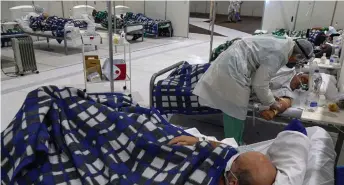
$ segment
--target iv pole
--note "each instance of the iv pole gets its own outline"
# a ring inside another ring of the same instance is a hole
[[[210,21],[211,27],[210,43],[209,61],[210,63],[211,56],[212,54],[213,40],[214,27],[216,14],[215,5],[216,1],[214,0],[212,0],[211,3],[212,8],[211,23]]]
[[[111,93],[115,92],[114,91],[114,86],[113,69],[113,44],[112,22],[112,10],[111,1],[107,1],[108,15],[108,31],[109,47],[109,51],[110,69],[110,80],[109,78],[110,83]]]

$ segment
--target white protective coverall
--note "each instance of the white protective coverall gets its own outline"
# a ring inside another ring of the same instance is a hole
[[[260,36],[255,36],[245,37],[233,43],[233,45],[219,55],[217,59],[212,64],[198,82],[193,92],[195,95],[199,96],[199,101],[201,105],[207,106],[221,110],[228,115],[241,120],[245,120],[247,112],[250,93],[251,85],[260,101],[263,105],[269,106],[276,102],[269,87],[269,83],[271,79],[282,66],[286,65],[293,51],[294,43],[291,38],[283,39],[279,39],[272,36],[264,35]]]

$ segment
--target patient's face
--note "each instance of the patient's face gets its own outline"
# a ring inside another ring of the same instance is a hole
[[[303,85],[304,84],[308,84],[309,76],[308,74],[303,74],[299,75],[294,75],[294,76],[290,83],[290,87],[292,90],[299,89],[301,85],[301,81]]]
[[[247,178],[247,179],[251,184],[258,185],[271,185],[274,183],[277,172],[276,168],[275,167],[271,162],[267,156],[259,152],[247,152],[242,154],[236,159],[231,168],[231,170],[234,174],[238,176],[239,182],[241,177],[242,178]],[[250,173],[249,178],[241,176],[240,177],[240,172],[243,172],[241,171],[246,171]]]

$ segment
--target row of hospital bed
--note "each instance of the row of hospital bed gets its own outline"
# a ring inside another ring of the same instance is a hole
[[[66,56],[68,53],[68,41],[75,47],[80,45],[84,42],[82,36],[85,35],[89,36],[100,37],[100,43],[102,43],[102,39],[99,34],[94,30],[98,29],[103,30],[108,29],[102,25],[104,24],[96,23],[92,13],[95,9],[94,7],[87,5],[80,5],[73,7],[73,12],[71,19],[67,19],[56,17],[59,20],[47,26],[50,27],[59,26],[60,22],[57,22],[61,19],[62,23],[68,20],[74,23],[74,25],[66,23],[64,27],[56,29],[42,31],[42,30],[32,28],[32,22],[40,16],[44,15],[43,10],[31,5],[24,5],[10,8],[11,17],[23,32],[22,34],[33,36],[38,38],[41,37],[45,38],[49,44],[49,39],[55,39],[59,42],[64,41],[64,49]],[[173,32],[171,21],[165,20],[155,20],[147,17],[142,14],[136,14],[129,12],[129,7],[121,6],[116,6],[116,19],[121,19],[121,21],[126,23],[116,30],[122,30],[128,35],[141,35],[143,42],[143,37],[146,35],[152,35],[156,37],[164,35],[165,31],[163,30],[168,30],[168,34],[165,36],[172,36]],[[102,21],[107,24],[108,20],[106,16]],[[81,23],[78,26],[75,22]],[[55,33],[59,31],[59,35]]]

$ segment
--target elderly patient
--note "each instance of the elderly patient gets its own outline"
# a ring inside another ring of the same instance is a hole
[[[232,157],[227,163],[223,174],[220,178],[218,184],[223,185],[270,185],[274,184],[279,185],[279,184],[288,185],[301,184],[303,181],[305,170],[307,165],[308,151],[310,145],[306,130],[300,121],[296,120],[292,120],[285,128],[275,139],[272,145],[268,149],[266,155],[259,152],[250,151],[248,147],[242,148],[240,147],[237,149],[238,153]],[[194,145],[198,142],[206,139],[202,137],[199,138],[195,137],[182,135],[171,140],[168,144],[171,145],[180,145],[189,146]],[[225,142],[224,140],[220,142],[216,141],[209,141],[213,148],[215,148],[221,143]],[[285,146],[289,150],[283,150]]]
[[[294,91],[297,89],[301,89],[308,85],[309,74],[297,74],[294,67],[293,69],[282,67],[276,74],[272,79],[270,82],[270,87],[276,99],[282,106],[283,107],[281,111],[277,111],[276,109],[271,108],[267,110],[261,112],[261,115],[264,119],[269,120],[273,119],[277,114],[282,113],[292,105],[292,101],[295,97],[295,95]]]
[[[276,168],[268,158],[267,156],[259,152],[255,152],[247,152],[233,156],[227,165],[224,175],[220,177],[219,185],[270,185],[274,183],[277,172]],[[193,145],[199,142],[199,138],[191,136],[180,136],[173,139],[169,142],[170,145],[174,144],[179,145]],[[214,141],[210,141],[211,145],[215,148],[219,143]]]

